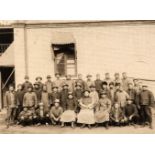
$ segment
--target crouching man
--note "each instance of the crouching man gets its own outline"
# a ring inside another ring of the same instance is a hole
[[[54,107],[53,105],[50,111],[50,115],[49,113],[50,117],[50,119],[53,125],[55,125],[60,122],[60,119],[63,112],[63,109],[60,105],[60,100],[58,99],[57,98],[54,102]]]
[[[42,124],[46,124],[44,125],[48,126],[50,122],[49,113],[45,108],[43,103],[39,103],[39,106],[35,113],[36,114],[34,118],[34,122],[37,123],[37,127],[38,126]]]
[[[110,114],[110,118],[111,124],[117,126],[121,126],[124,122],[124,116],[123,111],[119,104],[119,103],[116,102],[112,107],[111,110]]]
[[[125,107],[124,108],[124,112],[125,122],[129,125],[134,125],[135,126],[139,121],[139,117],[137,108],[135,104],[133,104],[133,99],[129,98],[128,100],[127,98],[127,103]]]
[[[29,109],[26,107],[25,106],[22,112],[21,111],[18,117],[19,124],[24,125],[22,126],[32,125],[33,123],[34,114],[34,110],[30,109]]]

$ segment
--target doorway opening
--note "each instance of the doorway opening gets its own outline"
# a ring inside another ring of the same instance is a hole
[[[14,85],[15,87],[15,72],[14,67],[0,67],[0,108],[1,110],[4,106],[4,96],[9,87],[9,85]]]

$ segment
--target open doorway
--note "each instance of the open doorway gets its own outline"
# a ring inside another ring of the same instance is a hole
[[[16,85],[15,84],[15,72],[14,67],[0,67],[0,88],[1,86],[0,91],[0,108],[3,108],[4,106],[4,97],[5,93],[8,89],[10,84]]]

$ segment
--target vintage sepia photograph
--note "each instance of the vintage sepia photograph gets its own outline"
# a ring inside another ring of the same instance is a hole
[[[97,134],[151,134],[155,133],[155,32],[155,20],[0,20],[0,134]]]

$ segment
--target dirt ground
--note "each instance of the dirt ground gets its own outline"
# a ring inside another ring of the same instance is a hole
[[[118,127],[111,127],[108,129],[103,128],[105,127],[97,127],[89,129],[87,127],[82,129],[79,127],[75,127],[77,128],[73,129],[70,127],[69,126],[62,128],[59,126],[38,126],[31,126],[23,127],[19,125],[10,126],[7,130],[4,120],[5,112],[3,111],[1,112],[0,113],[0,133],[3,134],[154,134],[155,132],[155,126],[154,129],[149,129],[148,126],[144,127],[138,126],[136,128],[132,126]],[[154,123],[152,124],[155,124],[155,119],[153,121]]]

